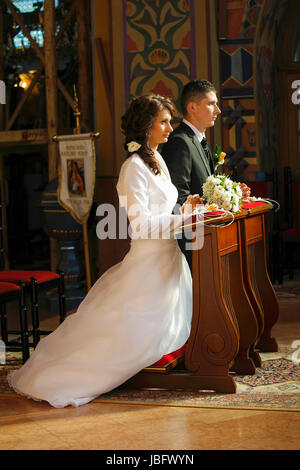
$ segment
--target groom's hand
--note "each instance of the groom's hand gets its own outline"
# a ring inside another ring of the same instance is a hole
[[[242,201],[245,202],[249,202],[249,198],[251,193],[251,189],[244,183],[240,183],[240,187],[242,191]]]
[[[184,204],[181,206],[180,211],[183,214],[192,214],[198,205],[200,205],[204,203],[204,199],[199,196],[199,194],[195,194],[193,195],[189,195],[186,200]]]

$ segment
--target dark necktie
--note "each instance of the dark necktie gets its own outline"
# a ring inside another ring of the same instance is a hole
[[[203,138],[201,142],[202,147],[206,156],[210,169],[213,174],[214,171],[213,164],[210,152],[208,145],[207,139],[205,138]]]

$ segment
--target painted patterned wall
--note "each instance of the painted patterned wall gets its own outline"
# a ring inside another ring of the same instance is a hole
[[[148,92],[159,93],[173,98],[179,109],[179,97],[184,84],[196,77],[195,54],[195,47],[201,47],[195,43],[194,26],[194,0],[124,0],[124,29],[125,33],[124,48],[126,103],[132,97]],[[258,19],[264,0],[220,0],[218,13],[219,29],[219,49],[211,52],[219,55],[220,69],[220,90],[222,109],[222,144],[225,151],[231,156],[229,166],[234,167],[238,178],[254,179],[259,169],[257,155],[257,141],[255,116],[254,49],[254,43]],[[267,56],[265,62],[264,71],[267,66]]]
[[[185,0],[126,0],[125,5],[125,57],[127,55],[125,80],[127,99],[149,92],[157,93],[172,98],[179,107],[178,99],[184,85],[195,76],[195,62],[193,54],[193,26],[192,21],[193,1]]]
[[[220,55],[220,73],[222,105],[222,126],[224,150],[231,156],[229,166],[235,166],[238,178],[242,176],[246,170],[248,178],[254,178],[257,170],[257,146],[255,116],[254,81],[253,70],[253,54],[256,26],[263,0],[219,1],[219,11],[221,19],[219,33]]]
[[[124,23],[125,39],[124,43],[126,100],[150,91],[172,97],[179,108],[179,97],[184,84],[195,77],[194,1],[182,0],[124,0],[125,19]],[[221,0],[219,8],[220,29],[219,34],[220,73],[220,86],[222,102],[222,137],[224,149],[231,157],[228,165],[235,168],[239,177],[245,170],[250,174],[257,171],[255,110],[253,72],[253,51],[256,26],[263,0]]]

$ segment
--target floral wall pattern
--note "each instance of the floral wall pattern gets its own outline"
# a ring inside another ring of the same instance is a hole
[[[127,0],[124,5],[125,17],[125,54],[127,55],[125,77],[126,95],[127,101],[133,97],[149,92],[157,93],[172,98],[179,107],[178,99],[184,85],[195,76],[195,62],[193,54],[193,0]]]
[[[229,166],[235,169],[236,177],[240,179],[255,179],[255,173],[258,169],[257,154],[257,141],[255,119],[255,115],[253,55],[254,41],[256,26],[262,6],[262,0],[243,0],[238,2],[230,1],[224,2],[220,0],[220,13],[225,19],[219,30],[220,62],[220,78],[222,105],[222,125],[224,150],[230,155]]]

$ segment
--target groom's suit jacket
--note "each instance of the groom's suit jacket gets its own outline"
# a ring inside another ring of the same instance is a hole
[[[178,193],[178,202],[181,206],[190,194],[198,194],[202,195],[202,186],[205,182],[208,176],[212,174],[212,169],[198,138],[190,127],[182,121],[179,126],[170,134],[168,142],[164,144],[162,151],[162,155],[168,167],[173,184],[177,187]],[[212,160],[211,152],[209,149],[211,164]]]
[[[205,182],[208,176],[212,174],[213,170],[213,159],[209,148],[210,157],[208,161],[203,148],[193,130],[186,123],[182,122],[170,135],[167,143],[165,143],[161,152],[169,170],[172,182],[176,187],[178,191],[178,202],[181,206],[186,200],[189,194],[198,194],[202,197],[202,186]],[[192,272],[192,250],[186,250],[186,240],[183,234],[183,238],[178,240],[179,245],[185,256]]]

